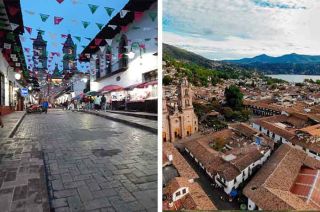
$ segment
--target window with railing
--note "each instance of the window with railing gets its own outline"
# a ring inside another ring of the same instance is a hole
[[[112,53],[111,48],[109,45],[107,48],[105,60],[106,62],[105,66],[106,64],[106,73],[109,74],[112,72]]]

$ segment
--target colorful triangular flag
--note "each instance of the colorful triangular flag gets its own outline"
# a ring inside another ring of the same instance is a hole
[[[135,11],[134,16],[135,21],[140,21],[143,15],[143,12],[136,12]]]
[[[105,8],[105,9],[108,15],[111,17],[112,14],[115,9],[114,8],[106,7]]]
[[[98,8],[100,6],[96,5],[88,4],[89,7],[92,14],[94,14]]]
[[[104,52],[105,48],[105,46],[99,46],[101,52]]]
[[[78,40],[80,43],[81,41],[81,37],[77,36],[74,36],[74,38]]]
[[[98,45],[96,46],[100,45],[101,41],[102,43],[102,39],[96,38],[95,41],[95,45]]]
[[[60,4],[65,0],[55,0]]]
[[[114,31],[117,27],[117,25],[108,25],[108,27],[112,28]]]
[[[40,15],[42,22],[46,22],[47,20],[50,16],[51,15],[43,14],[40,13]]]
[[[90,22],[84,21],[82,21],[83,27],[86,28],[90,25]]]
[[[97,23],[96,24],[100,30],[101,30],[104,25],[105,24]]]
[[[54,24],[56,25],[60,24],[63,19],[63,17],[56,17],[55,15],[54,20]]]
[[[106,42],[110,47],[112,43],[112,39],[105,39]]]
[[[131,12],[128,10],[121,10],[120,13],[120,17],[123,18],[125,17],[128,12]]]
[[[32,31],[32,28],[28,27],[25,27],[25,28],[30,35],[31,35]]]
[[[150,11],[149,14],[149,16],[153,22],[155,21],[157,16],[157,12],[155,11]]]
[[[14,23],[10,23],[12,30],[13,32],[17,27],[18,29],[19,25]]]

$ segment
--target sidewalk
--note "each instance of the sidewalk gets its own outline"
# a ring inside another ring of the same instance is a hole
[[[107,110],[107,112],[118,114],[120,114],[130,116],[136,117],[149,119],[153,120],[157,120],[158,116],[158,115],[154,113],[138,112],[123,111],[117,110]]]
[[[95,115],[102,117],[125,124],[142,129],[153,133],[157,134],[157,121],[144,118],[142,118],[126,115],[108,112],[100,111],[99,112],[95,111],[81,110],[78,112],[82,112],[90,114]]]
[[[4,124],[4,128],[0,128],[0,141],[5,138],[8,138],[10,135],[15,129],[17,125],[22,119],[25,114],[25,111],[17,111],[10,114],[3,116],[1,116],[2,120]]]

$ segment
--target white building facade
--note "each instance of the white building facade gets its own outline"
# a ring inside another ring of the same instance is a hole
[[[117,85],[125,88],[126,87],[145,82],[153,81],[157,79],[157,71],[158,55],[157,57],[158,45],[157,39],[158,33],[158,27],[157,18],[150,18],[150,13],[156,13],[157,9],[157,3],[153,3],[148,10],[144,11],[142,16],[138,20],[134,20],[126,26],[125,25],[126,30],[122,30],[111,39],[108,39],[106,46],[100,46],[100,50],[93,55],[90,60],[91,71],[90,78],[90,89],[93,91],[97,91],[108,85]],[[128,57],[127,61],[122,64],[126,57]]]

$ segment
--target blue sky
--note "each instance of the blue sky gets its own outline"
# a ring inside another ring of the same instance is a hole
[[[318,20],[320,20],[320,0],[208,0],[163,0],[163,42],[171,44],[189,50],[211,59],[236,59],[264,54],[275,56],[292,53],[316,55],[320,55],[320,30]]]
[[[29,38],[36,38],[38,29],[45,31],[44,38],[47,42],[47,52],[59,52],[61,56],[59,59],[56,55],[50,64],[49,70],[53,70],[55,62],[61,65],[59,70],[62,70],[62,43],[65,43],[65,38],[61,38],[61,34],[70,34],[73,36],[81,36],[81,42],[72,37],[77,47],[77,54],[81,53],[83,46],[86,46],[90,41],[84,38],[87,37],[93,39],[100,30],[95,23],[107,24],[112,17],[109,17],[104,7],[110,7],[115,9],[111,16],[116,15],[124,6],[129,0],[65,0],[60,4],[55,0],[21,0],[21,4],[24,26],[33,28],[31,36],[25,29],[24,38],[22,44],[24,48],[31,48],[30,54],[25,52],[25,55],[32,55],[32,40]],[[93,15],[88,6],[88,4],[98,5],[99,7]],[[62,17],[64,18],[59,25],[54,25],[54,16]],[[43,22],[40,17],[40,13],[50,15],[46,22]],[[87,70],[86,65],[78,63],[78,69],[83,71]],[[82,24],[82,21],[87,21],[91,24],[85,29]],[[27,64],[29,64],[27,56],[26,58]]]

